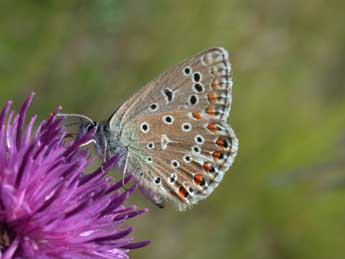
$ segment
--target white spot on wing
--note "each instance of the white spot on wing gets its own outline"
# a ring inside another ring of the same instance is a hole
[[[167,135],[163,134],[162,136],[161,134],[161,148],[162,150],[166,150],[168,145],[168,144],[173,143],[177,143],[177,142],[170,139]]]

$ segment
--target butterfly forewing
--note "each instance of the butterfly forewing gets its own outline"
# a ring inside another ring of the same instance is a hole
[[[237,153],[238,141],[232,129],[226,122],[230,110],[232,82],[231,77],[231,67],[227,51],[221,48],[214,48],[201,53],[180,63],[173,68],[162,74],[156,79],[149,83],[140,91],[128,100],[116,113],[110,121],[110,128],[120,121],[122,126],[121,142],[128,148],[129,156],[129,166],[139,181],[157,195],[175,201],[181,210],[207,197],[218,185],[224,174],[230,167]]]
[[[121,120],[124,123],[142,114],[153,114],[159,112],[165,112],[177,109],[183,109],[188,110],[193,109],[198,111],[200,116],[215,119],[226,120],[229,114],[231,103],[232,80],[231,69],[228,52],[222,48],[214,48],[203,52],[183,61],[175,66],[144,86],[141,90],[134,95],[118,110],[116,118]]]

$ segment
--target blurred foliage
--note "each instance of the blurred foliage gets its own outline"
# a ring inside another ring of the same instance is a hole
[[[150,213],[135,222],[139,233],[138,239],[153,239],[153,245],[131,254],[136,258],[194,259],[213,258],[304,259],[345,258],[345,223],[344,188],[332,188],[338,180],[343,184],[345,175],[343,141],[345,122],[345,61],[344,2],[335,0],[293,1],[272,0],[262,1],[236,0],[192,1],[162,0],[100,0],[96,1],[68,0],[32,0],[22,1],[0,0],[0,105],[13,98],[18,106],[33,89],[38,93],[32,111],[44,119],[58,105],[62,105],[65,112],[79,112],[103,120],[122,102],[165,69],[186,57],[213,46],[223,46],[230,50],[234,73],[233,105],[230,121],[240,140],[240,149],[237,160],[219,188],[208,199],[189,211],[180,214],[171,207],[161,210],[153,206],[138,193],[132,201],[151,208]],[[319,186],[328,186],[327,191]]]

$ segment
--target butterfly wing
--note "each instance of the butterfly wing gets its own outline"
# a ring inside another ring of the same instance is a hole
[[[238,145],[238,141],[231,127],[224,122],[212,120],[191,118],[185,111],[172,111],[167,115],[173,117],[173,123],[168,125],[161,120],[167,113],[160,113],[153,115],[140,116],[132,121],[128,126],[135,137],[130,145],[130,163],[134,172],[139,172],[138,178],[140,182],[159,196],[175,201],[181,210],[205,198],[218,186],[227,170],[229,169],[233,162],[237,153]],[[150,125],[150,129],[147,133],[143,133],[140,129],[134,127],[143,123]],[[150,134],[151,129],[155,134]]]
[[[147,84],[120,107],[113,118],[113,121],[120,120],[123,124],[140,115],[162,112],[167,112],[177,108],[188,110],[192,109],[200,112],[200,116],[210,117],[214,119],[225,121],[229,114],[231,105],[232,79],[232,74],[228,51],[222,48],[213,48],[200,53],[183,61],[160,75],[155,79]],[[110,125],[116,125],[110,121]]]
[[[140,183],[153,193],[156,201],[167,198],[176,202],[181,210],[207,197],[218,185],[223,178],[224,174],[230,167],[237,153],[238,141],[233,131],[226,121],[230,111],[232,82],[231,77],[231,68],[228,53],[223,48],[214,48],[201,53],[182,62],[166,72],[146,86],[121,107],[110,122],[110,127],[120,120],[123,127],[121,141],[127,146],[129,153],[129,166]]]

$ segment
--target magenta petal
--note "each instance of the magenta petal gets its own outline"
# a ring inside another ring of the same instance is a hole
[[[115,183],[106,175],[108,171],[118,160],[116,156],[108,161],[100,168],[89,174],[85,174],[87,166],[91,163],[88,152],[80,149],[80,145],[92,137],[92,132],[67,144],[65,140],[66,133],[62,126],[62,119],[58,118],[54,114],[46,121],[42,121],[34,133],[33,130],[36,117],[31,118],[25,129],[25,122],[26,114],[34,95],[33,93],[24,103],[19,114],[15,116],[10,110],[12,102],[7,102],[0,115],[0,228],[9,241],[6,245],[0,243],[0,257],[6,259],[14,259],[26,258],[33,259],[72,258],[77,259],[92,258],[129,258],[128,253],[131,249],[135,249],[148,245],[149,241],[133,243],[130,235],[133,231],[132,227],[123,225],[129,218],[134,217],[146,212],[148,210],[138,210],[134,205],[126,207],[124,204],[137,188],[136,184],[123,193],[123,181]],[[131,175],[124,179],[125,185],[133,179]]]

